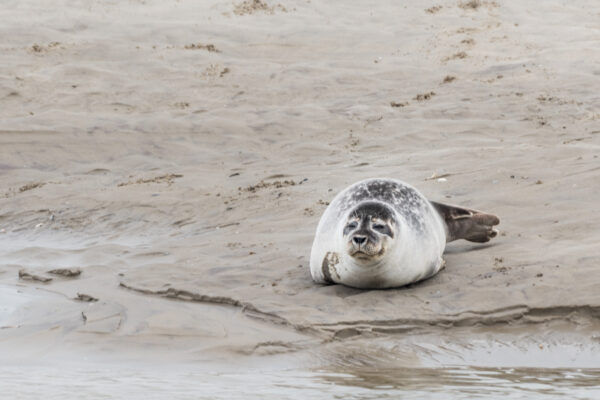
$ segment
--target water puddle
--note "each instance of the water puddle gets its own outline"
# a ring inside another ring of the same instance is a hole
[[[457,367],[429,369],[396,368],[392,369],[364,368],[336,372],[320,371],[282,370],[278,371],[250,369],[237,372],[222,373],[200,369],[192,365],[146,366],[89,365],[33,366],[16,365],[9,367],[0,367],[3,392],[11,394],[12,399],[62,399],[76,393],[78,399],[124,398],[131,399],[259,399],[371,399],[394,398],[429,399],[561,399],[595,399],[600,397],[600,369],[538,369]]]

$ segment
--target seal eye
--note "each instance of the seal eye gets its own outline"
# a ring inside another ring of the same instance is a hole
[[[381,232],[385,230],[386,226],[382,224],[376,223],[377,224],[373,224],[372,228],[375,230],[379,231]]]
[[[357,222],[352,222],[348,224],[347,228],[352,229],[358,228],[356,227],[358,226]]]

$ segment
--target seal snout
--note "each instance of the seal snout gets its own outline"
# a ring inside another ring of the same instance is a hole
[[[364,244],[367,240],[367,237],[364,235],[354,235],[352,238],[353,243],[357,246],[359,247]]]
[[[372,260],[383,255],[385,248],[384,240],[369,232],[358,232],[352,235],[348,243],[348,252],[353,258],[364,261]]]

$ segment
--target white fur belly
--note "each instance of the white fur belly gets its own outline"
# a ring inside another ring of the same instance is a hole
[[[361,265],[357,263],[350,257],[338,257],[338,264],[329,266],[330,272],[334,282],[358,288],[388,288],[404,286],[430,277],[436,274],[443,265],[442,254],[445,247],[437,243],[422,244],[414,243],[392,254],[381,263],[377,265]]]

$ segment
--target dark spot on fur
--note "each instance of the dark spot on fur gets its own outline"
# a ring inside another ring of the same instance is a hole
[[[370,216],[376,218],[384,220],[393,220],[394,218],[392,210],[384,204],[377,202],[366,202],[360,204],[350,215],[360,219],[366,216]]]
[[[344,196],[340,203],[341,207],[340,212],[344,212],[350,208],[356,207],[359,204],[366,201],[373,204],[376,204],[384,210],[386,209],[377,201],[384,203],[397,210],[404,218],[408,224],[415,232],[424,233],[424,226],[423,217],[427,214],[431,212],[426,200],[413,188],[392,180],[374,179],[366,182],[356,187]],[[381,218],[385,220],[388,218]]]

